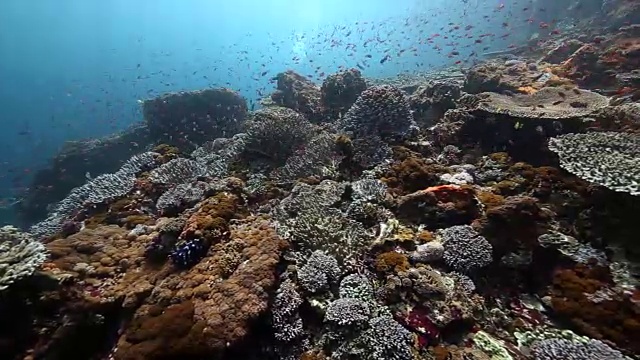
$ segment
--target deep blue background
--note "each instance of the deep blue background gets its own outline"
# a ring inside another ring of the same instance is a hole
[[[30,175],[40,167],[44,166],[65,141],[108,135],[141,119],[138,101],[164,92],[197,89],[213,86],[225,86],[238,90],[252,102],[273,90],[270,77],[288,68],[310,75],[335,72],[339,66],[354,67],[367,59],[368,65],[363,72],[367,76],[378,77],[450,64],[474,51],[481,53],[486,46],[495,51],[519,40],[516,33],[505,39],[495,36],[481,44],[474,44],[475,35],[492,32],[502,36],[506,30],[500,25],[511,18],[508,9],[518,7],[517,1],[510,1],[502,11],[496,11],[500,0],[289,0],[241,0],[225,1],[203,0],[57,0],[2,0],[0,6],[0,196],[5,205],[20,188],[28,185]],[[456,40],[437,37],[432,44],[425,40],[434,33],[470,36]],[[386,51],[394,56],[384,64],[378,63]],[[415,52],[407,51],[398,57],[399,50],[415,47]],[[451,58],[446,56],[454,49],[461,54]],[[450,34],[451,22],[461,27]],[[474,25],[473,29],[464,30],[465,25]],[[445,45],[457,40],[458,45]],[[443,48],[439,53],[433,45]]]

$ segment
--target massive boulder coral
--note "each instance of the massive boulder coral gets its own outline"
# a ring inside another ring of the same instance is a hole
[[[425,85],[420,86],[409,98],[414,115],[416,119],[420,124],[429,126],[442,117],[447,110],[456,108],[456,101],[461,95],[461,86],[457,83],[453,81],[433,81]]]
[[[637,134],[609,132],[590,132],[582,134],[567,134],[556,137],[549,140],[549,149],[559,155],[561,166],[568,171],[588,181],[608,188],[615,191],[629,193],[633,195],[640,195],[640,138]]]
[[[322,102],[328,115],[333,119],[338,118],[341,114],[345,114],[353,104],[361,93],[367,88],[367,84],[361,73],[358,69],[348,69],[328,76],[323,82],[321,90],[322,92]]]
[[[248,111],[246,101],[237,92],[224,88],[218,88],[199,91],[172,93],[144,101],[142,107],[144,118],[152,136],[157,139],[161,139],[166,143],[178,146],[191,147],[219,137],[231,136],[239,131]]]
[[[271,160],[278,164],[282,163],[296,150],[308,141],[314,135],[314,126],[300,113],[291,109],[283,107],[268,107],[256,111],[252,113],[246,125],[246,130],[247,138],[245,151],[256,154]]]
[[[408,99],[404,92],[398,88],[390,85],[379,85],[370,87],[361,93],[357,100],[345,115],[341,125],[342,129],[349,133],[353,133],[355,137],[361,137],[373,135],[377,135],[385,139],[406,136],[415,126],[411,110]]]
[[[38,267],[43,263],[47,256],[45,248],[43,244],[33,239],[30,234],[21,232],[10,226],[5,226],[0,229],[0,293],[9,288],[12,284],[33,274]]]
[[[317,122],[322,120],[323,110],[321,100],[321,90],[317,85],[307,78],[299,74],[292,70],[288,70],[278,74],[275,78],[277,82],[277,90],[270,96],[275,104],[294,110],[302,114],[312,121]]]

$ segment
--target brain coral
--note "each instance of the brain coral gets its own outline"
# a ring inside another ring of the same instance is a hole
[[[478,95],[483,98],[479,103],[477,109],[483,111],[494,114],[502,114],[522,118],[553,119],[558,119],[575,118],[588,115],[608,105],[608,98],[593,92],[575,89],[570,91],[565,91],[561,89],[548,87],[540,90],[532,94],[517,94],[512,96],[495,93],[485,93]]]
[[[581,134],[567,134],[549,139],[549,149],[559,156],[561,167],[583,179],[618,192],[625,192],[635,195],[640,195],[640,136],[636,134],[609,132],[592,132]]]

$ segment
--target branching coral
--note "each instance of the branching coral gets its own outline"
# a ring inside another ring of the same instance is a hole
[[[298,307],[302,304],[303,300],[292,281],[287,279],[281,283],[276,293],[272,310],[272,319],[275,332],[274,335],[277,340],[285,342],[290,342],[302,336],[304,332],[302,319],[298,313]]]
[[[441,231],[442,242],[445,250],[443,258],[447,264],[456,270],[464,273],[468,273],[482,268],[489,264],[493,260],[492,253],[492,247],[490,243],[470,226],[466,225],[460,225],[447,228]]]
[[[549,149],[558,154],[561,166],[568,171],[586,180],[619,192],[625,192],[634,195],[640,195],[640,138],[637,134],[608,132],[592,132],[581,134],[568,134],[549,139]]]
[[[5,226],[0,229],[0,292],[4,291],[14,283],[33,274],[34,271],[43,263],[47,256],[45,248],[40,242],[34,240],[30,234],[21,232],[10,226]]]
[[[313,252],[304,265],[297,271],[298,280],[303,288],[311,293],[315,293],[328,287],[331,282],[337,281],[341,273],[337,260],[321,251],[318,250]]]
[[[356,138],[373,135],[377,135],[383,138],[407,135],[415,126],[407,97],[401,89],[388,85],[380,85],[371,87],[362,92],[354,104],[345,115],[342,123],[342,127],[346,132],[353,133]]]
[[[247,136],[246,145],[246,151],[258,154],[272,160],[277,163],[283,163],[296,150],[310,139],[314,133],[314,126],[302,115],[291,109],[282,107],[269,107],[253,112],[246,124],[246,132]]]

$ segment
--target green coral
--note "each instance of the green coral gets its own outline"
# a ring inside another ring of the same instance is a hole
[[[513,358],[508,352],[502,344],[500,340],[496,339],[487,333],[483,331],[479,331],[474,335],[473,340],[474,344],[484,352],[490,356],[492,360],[513,360]]]

